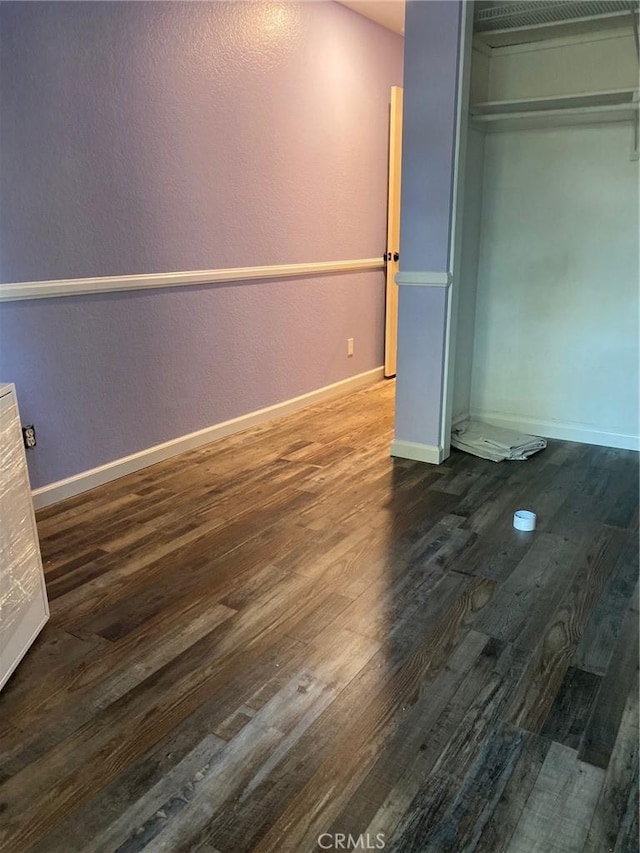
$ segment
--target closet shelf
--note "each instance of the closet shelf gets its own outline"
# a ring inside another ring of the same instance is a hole
[[[484,9],[480,3],[476,3],[474,30],[474,42],[493,48],[529,43],[549,39],[565,38],[629,27],[631,20],[632,3],[619,0],[589,0],[577,3],[571,1],[546,3],[541,0],[531,2],[521,1],[513,3],[491,3]]]
[[[542,127],[562,126],[608,122],[631,121],[638,113],[638,89],[622,89],[548,97],[478,103],[470,107],[471,121],[476,128],[491,132]]]

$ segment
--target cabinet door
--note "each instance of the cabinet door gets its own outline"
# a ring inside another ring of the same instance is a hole
[[[0,397],[0,689],[47,621],[48,610],[43,573],[17,406],[13,392]]]

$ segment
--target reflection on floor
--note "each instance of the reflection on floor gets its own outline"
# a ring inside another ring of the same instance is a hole
[[[167,461],[38,514],[51,606],[52,620],[0,697],[0,850],[19,851],[290,851],[362,848],[410,851],[636,851],[638,682],[637,637],[638,466],[632,452],[557,442],[526,462],[496,464],[456,452],[440,467],[390,460],[393,383],[381,384]],[[540,518],[536,533],[517,533],[510,525],[515,508],[533,508]]]

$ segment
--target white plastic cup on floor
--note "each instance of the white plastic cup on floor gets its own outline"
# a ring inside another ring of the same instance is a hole
[[[537,517],[535,513],[527,510],[518,510],[514,513],[513,522],[513,527],[518,530],[523,531],[534,531],[536,527],[536,523]]]

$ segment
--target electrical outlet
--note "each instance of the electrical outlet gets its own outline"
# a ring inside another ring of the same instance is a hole
[[[350,357],[354,355],[354,338],[348,338],[347,343],[347,356]]]
[[[35,429],[34,425],[27,425],[22,427],[23,440],[25,448],[29,449],[35,447],[37,443]]]

